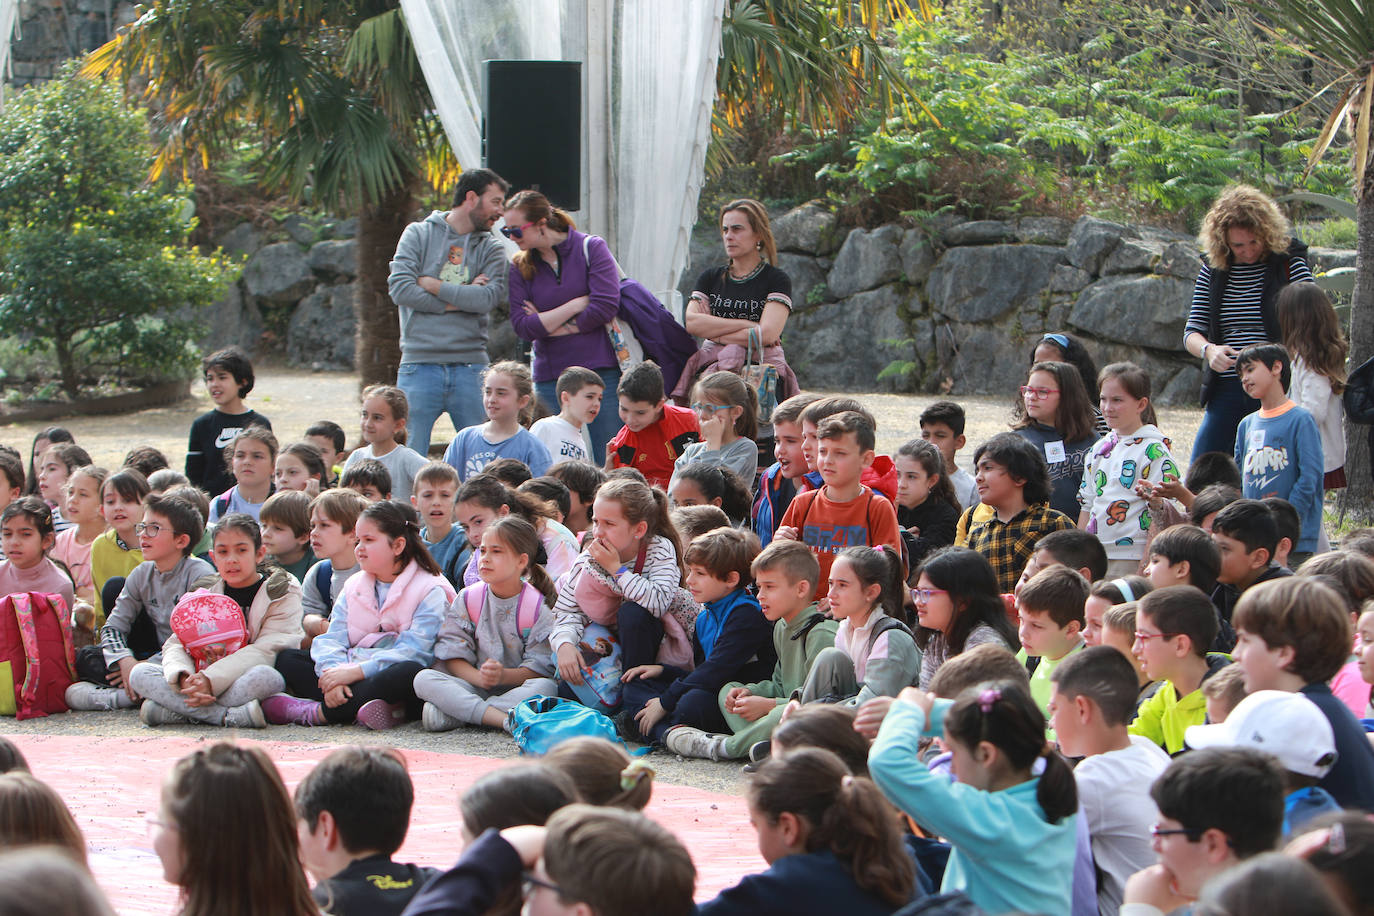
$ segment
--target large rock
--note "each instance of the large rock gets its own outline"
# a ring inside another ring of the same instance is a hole
[[[244,268],[243,281],[249,295],[272,303],[283,304],[294,303],[309,294],[314,288],[316,281],[305,252],[293,242],[282,242],[263,247],[253,256]]]
[[[787,274],[791,282],[793,309],[812,304],[812,300],[823,301],[830,298],[826,286],[826,274],[815,258],[793,253],[784,252],[779,254],[778,268]]]
[[[1069,263],[1095,276],[1099,275],[1102,263],[1123,237],[1133,237],[1138,234],[1124,225],[1092,217],[1083,217],[1076,222],[1069,237],[1066,252]]]
[[[1156,387],[1154,402],[1162,406],[1197,406],[1202,378],[1202,370],[1195,366],[1183,366],[1164,385]]]
[[[1014,240],[1016,231],[1014,223],[994,220],[979,220],[958,224],[950,227],[943,232],[941,238],[944,245],[948,247],[971,245],[996,244]]]
[[[1051,276],[1049,290],[1053,292],[1076,293],[1087,287],[1093,280],[1092,276],[1085,271],[1067,264],[1060,264],[1055,267]]]
[[[358,230],[358,217],[351,217],[338,223],[332,227],[331,232],[332,237],[336,239],[356,238]]]
[[[1074,223],[1070,220],[1054,217],[1025,217],[1018,221],[1016,231],[1016,240],[1025,243],[1056,245],[1067,245]]]
[[[1030,348],[1029,342],[1012,341],[1004,328],[992,325],[951,322],[938,330],[934,336],[933,351],[930,355],[939,367],[935,376],[930,381],[955,393],[1006,395],[1025,383],[1026,353]]]
[[[1309,264],[1314,274],[1338,268],[1355,268],[1356,250],[1318,247],[1311,247],[1309,251],[1308,258]]]
[[[327,281],[351,279],[357,275],[357,240],[328,240],[317,243],[309,250],[308,261],[309,267],[317,274]]]
[[[968,246],[949,250],[932,271],[926,285],[926,297],[933,309],[958,320],[969,322],[981,322],[994,320],[1040,297],[1047,288],[1054,268],[1064,259],[1064,250],[1058,247],[1034,245],[996,245],[992,246]]]
[[[355,283],[345,283],[332,286],[321,286],[297,305],[289,321],[286,340],[287,357],[292,365],[313,369],[350,370],[354,368],[355,336]]]
[[[226,255],[236,258],[246,258],[252,256],[262,247],[263,237],[261,232],[250,223],[245,222],[236,225],[217,239],[216,244],[223,250]]]
[[[1176,241],[1166,246],[1156,268],[1157,272],[1185,280],[1195,280],[1201,267],[1198,248],[1195,241]]]
[[[303,247],[309,247],[318,239],[317,229],[304,217],[299,214],[290,214],[281,221],[280,228],[294,241]]]
[[[907,327],[902,318],[903,297],[895,286],[885,286],[878,289],[859,293],[841,302],[826,304],[800,311],[789,322],[784,339],[788,360],[804,389],[873,390],[893,390],[895,384],[887,379],[879,383],[878,374],[893,360],[912,360],[914,353]]]
[[[896,225],[886,225],[872,231],[856,228],[850,232],[836,257],[828,279],[829,288],[836,297],[846,298],[858,292],[874,288],[897,279],[902,275],[902,264],[898,245],[902,240],[902,230]]]
[[[815,202],[810,202],[787,212],[771,222],[775,242],[779,250],[819,255],[832,253],[837,246],[836,215]]]
[[[1168,350],[1181,348],[1183,329],[1191,301],[1192,283],[1177,278],[1158,275],[1141,277],[1112,277],[1093,284],[1082,293],[1070,314],[1069,321],[1074,328],[1091,336],[1137,346]]]
[[[198,313],[197,318],[205,323],[206,332],[201,342],[202,349],[208,351],[230,346],[240,346],[250,357],[256,354],[264,327],[263,316],[252,298],[244,295],[239,282],[229,286],[221,297],[211,306]]]
[[[899,250],[905,280],[912,285],[919,285],[925,282],[934,266],[936,259],[933,245],[925,232],[917,229],[909,229],[904,234]]]
[[[1103,261],[1100,270],[1102,276],[1127,273],[1149,273],[1154,272],[1164,253],[1165,243],[1159,240],[1122,238]]]

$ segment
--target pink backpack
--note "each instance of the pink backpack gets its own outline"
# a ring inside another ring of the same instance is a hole
[[[538,590],[526,582],[522,586],[517,605],[517,623],[522,639],[527,640],[532,627],[538,618],[543,596]],[[478,623],[487,592],[488,586],[485,582],[464,589],[464,602],[469,618],[475,627]]]
[[[216,659],[230,654],[243,646],[249,639],[243,612],[238,603],[228,596],[202,588],[186,594],[177,602],[170,619],[171,628],[195,663],[197,671],[203,670],[210,662],[207,657],[207,650],[216,649]]]
[[[16,593],[0,598],[0,708],[21,720],[69,711],[64,699],[65,691],[76,679],[74,646],[68,609],[60,594]]]

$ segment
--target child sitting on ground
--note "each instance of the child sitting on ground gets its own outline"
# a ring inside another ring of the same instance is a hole
[[[1221,556],[1217,543],[1209,533],[1194,525],[1179,524],[1160,532],[1149,544],[1149,559],[1145,574],[1155,588],[1176,585],[1190,584],[1209,595],[1214,591],[1221,564]]]
[[[899,448],[894,458],[898,476],[898,488],[896,505],[897,517],[906,546],[909,566],[914,571],[923,559],[934,551],[953,544],[958,521],[962,508],[944,470],[943,459],[936,447],[924,439],[912,439]]]
[[[722,509],[713,505],[691,505],[672,508],[670,517],[676,529],[683,540],[689,544],[698,536],[721,527],[731,527],[731,521]]]
[[[304,638],[300,648],[309,649],[312,639],[326,631],[335,600],[341,594],[344,583],[360,568],[355,552],[357,541],[355,526],[359,516],[369,504],[364,498],[351,489],[342,488],[326,491],[311,502],[311,550],[321,558],[307,573],[301,583]]]
[[[463,574],[474,554],[474,545],[470,544],[461,527],[454,524],[456,499],[460,484],[457,472],[451,465],[441,461],[431,461],[421,467],[415,476],[413,491],[410,500],[418,512],[422,523],[421,538],[445,576],[457,590],[463,587]]]
[[[1151,679],[1145,671],[1141,660],[1133,651],[1135,641],[1137,602],[1132,601],[1109,608],[1103,615],[1102,644],[1116,650],[1131,663],[1137,674],[1138,691],[1135,708],[1137,716],[1144,702],[1154,695],[1163,682]],[[1228,669],[1224,668],[1214,678]]]
[[[128,678],[136,693],[144,697],[139,719],[148,726],[194,722],[240,728],[263,728],[266,724],[259,701],[283,690],[284,682],[273,666],[278,651],[298,647],[302,639],[300,589],[294,578],[277,568],[265,575],[260,567],[266,552],[258,525],[247,515],[232,512],[214,528],[213,557],[217,573],[192,583],[196,591],[182,597],[171,615],[171,634],[163,646],[160,664],[149,660],[134,666]],[[229,614],[239,615],[232,628],[225,626],[224,608],[217,601],[228,601]],[[204,644],[207,626],[217,642]]]
[[[944,470],[963,509],[967,510],[980,503],[980,493],[975,480],[970,474],[957,466],[955,456],[966,444],[965,433],[966,417],[963,408],[957,403],[950,401],[936,401],[920,414],[919,423],[922,438],[933,443],[940,450],[944,463]]]
[[[319,449],[311,442],[292,442],[282,447],[277,456],[274,466],[273,480],[277,491],[293,490],[305,492],[311,499],[325,489],[324,482],[329,473]]]
[[[94,583],[91,572],[91,550],[94,543],[107,528],[101,513],[101,488],[107,475],[104,468],[87,465],[74,470],[68,479],[65,489],[65,516],[72,526],[57,535],[51,556],[65,566],[75,586],[76,600],[94,607],[96,603]]]
[[[227,514],[238,512],[250,515],[255,521],[259,520],[261,506],[274,491],[273,477],[278,444],[270,430],[261,426],[250,426],[237,434],[225,450],[235,483],[212,501],[209,519],[211,525]]]
[[[261,541],[269,559],[300,582],[304,579],[317,558],[310,546],[310,515],[311,497],[302,491],[288,490],[275,493],[263,504],[260,514]]]
[[[60,534],[72,524],[62,516],[62,506],[65,501],[65,487],[71,473],[80,467],[92,464],[90,456],[84,449],[72,443],[59,443],[49,447],[39,458],[38,483],[39,495],[46,501],[53,513],[54,529]]]
[[[606,447],[606,470],[627,467],[639,470],[650,484],[662,487],[668,486],[676,460],[690,444],[699,442],[701,437],[697,417],[692,410],[666,403],[661,371],[653,361],[645,361],[625,371],[617,387],[621,418],[625,424]]]
[[[149,495],[149,487],[145,478],[136,470],[126,469],[110,475],[101,486],[101,514],[110,528],[91,544],[91,573],[96,602],[96,625],[101,624],[112,608],[127,575],[143,561],[135,529],[143,516],[143,500]]]
[[[1352,645],[1351,620],[1337,591],[1315,579],[1291,577],[1248,590],[1237,605],[1235,619],[1238,639],[1234,658],[1244,672],[1247,691],[1276,690],[1302,693],[1321,710],[1333,728],[1337,757],[1334,767],[1319,784],[1344,807],[1374,811],[1374,750],[1351,711],[1332,692],[1327,682],[1341,669]]]
[[[1235,634],[1232,619],[1237,602],[1245,591],[1260,583],[1291,576],[1292,572],[1272,562],[1278,543],[1278,528],[1272,513],[1260,500],[1238,499],[1225,506],[1213,519],[1211,535],[1219,550],[1220,562],[1216,587],[1210,596],[1220,616],[1220,627],[1216,643],[1211,647],[1217,651],[1228,652],[1235,646]]]
[[[1139,709],[1139,714],[1130,726],[1130,733],[1150,739],[1172,756],[1184,750],[1184,732],[1188,726],[1203,723],[1205,719],[1205,698],[1200,689],[1202,682],[1229,663],[1224,655],[1208,656],[1207,648],[1214,640],[1218,625],[1216,612],[1204,594],[1192,586],[1168,586],[1151,592],[1138,601],[1133,650],[1150,679],[1165,682]]]
[[[266,417],[246,407],[243,400],[254,387],[253,367],[247,356],[238,347],[228,347],[211,353],[202,360],[202,375],[214,408],[193,421],[190,430],[184,470],[191,483],[210,494],[220,494],[236,482],[228,467],[224,443],[230,443],[245,429],[256,425],[271,430],[271,423]]]
[[[1302,538],[1302,522],[1295,507],[1287,500],[1274,495],[1261,500],[1274,517],[1279,536],[1273,559],[1276,565],[1294,571],[1304,562],[1312,555],[1293,557],[1295,546]]]
[[[521,702],[535,696],[556,696],[557,690],[548,639],[557,590],[545,571],[534,560],[540,545],[534,527],[522,518],[508,515],[493,522],[483,533],[478,567],[481,583],[463,589],[448,609],[435,646],[435,658],[443,667],[419,672],[414,679],[415,694],[424,702],[421,720],[425,731],[447,731],[467,724],[508,729],[507,713]]]
[[[352,467],[367,459],[380,461],[386,468],[390,479],[390,496],[402,501],[409,501],[415,475],[428,459],[406,446],[407,436],[405,428],[409,413],[408,401],[403,391],[397,387],[384,385],[373,385],[362,391],[362,413],[361,432],[364,445],[351,453],[343,466],[345,473]]]
[[[590,423],[598,416],[605,385],[599,374],[582,366],[571,366],[563,371],[557,379],[555,391],[558,399],[559,413],[555,416],[545,417],[534,422],[529,431],[547,448],[553,463],[571,460],[590,462],[595,454],[590,437]]]
[[[203,533],[203,519],[194,505],[176,496],[148,496],[142,520],[136,527],[143,561],[129,575],[100,633],[100,645],[83,648],[77,655],[77,671],[82,679],[72,684],[65,693],[68,706],[79,710],[107,710],[132,707],[141,697],[128,678],[137,662],[150,659],[160,664],[162,647],[172,635],[171,620],[175,605],[197,579],[215,573],[212,565],[190,554]]]
[[[758,405],[756,392],[735,372],[717,371],[705,376],[697,382],[692,391],[692,409],[697,415],[701,440],[687,446],[675,461],[673,479],[669,485],[670,494],[678,474],[695,462],[727,468],[737,476],[749,490],[753,488],[757,474],[759,448],[754,440],[758,434]]]
[[[311,770],[295,789],[294,804],[300,828],[301,863],[317,883],[312,893],[317,904],[335,916],[366,916],[399,914],[424,884],[440,872],[436,869],[394,862],[393,857],[404,841],[410,824],[415,789],[400,753],[388,748],[343,747],[332,752]]]
[[[1102,579],[1093,583],[1084,606],[1084,626],[1083,633],[1086,644],[1090,647],[1103,644],[1103,632],[1105,625],[1105,613],[1112,607],[1137,600],[1154,589],[1149,579],[1136,575],[1131,575],[1114,579]]]
[[[11,502],[0,514],[0,542],[4,547],[5,559],[0,561],[0,596],[26,593],[55,594],[60,596],[64,604],[59,613],[70,615],[75,605],[73,580],[68,573],[48,556],[55,540],[51,511],[41,498],[29,496]]]
[[[374,459],[362,459],[343,471],[340,481],[341,488],[350,489],[360,494],[370,503],[380,502],[391,498],[392,481],[390,473],[381,461]]]
[[[575,534],[580,536],[591,528],[591,510],[596,491],[605,479],[605,472],[591,463],[576,461],[561,461],[548,468],[548,475],[560,481],[568,488],[570,496],[569,512],[565,513],[564,524]]]
[[[616,721],[624,736],[664,743],[670,751],[686,756],[720,759],[727,726],[718,705],[718,693],[728,682],[760,679],[772,672],[776,659],[771,641],[772,627],[748,589],[752,582],[751,565],[758,552],[757,539],[750,533],[726,527],[696,537],[685,551],[686,588],[700,608],[692,633],[693,666],[627,663],[624,675],[623,709]],[[633,660],[655,657],[663,631],[657,617],[629,603],[621,607],[618,622],[627,657]]]
[[[291,649],[280,652],[275,663],[292,695],[278,694],[262,702],[264,713],[272,724],[324,725],[355,722],[371,729],[387,729],[419,717],[421,705],[413,690],[414,676],[432,663],[435,639],[454,591],[420,541],[418,517],[410,505],[390,500],[369,505],[361,514],[356,525],[360,571],[346,582],[330,616],[328,631],[316,637],[309,650]]]
[[[806,486],[805,476],[808,470],[802,447],[803,435],[800,417],[803,410],[821,398],[817,395],[803,393],[792,396],[775,407],[770,418],[774,433],[774,453],[776,461],[761,473],[757,497],[751,510],[752,528],[760,538],[762,546],[767,547],[787,508],[800,487]]]
[[[579,799],[585,803],[598,806],[616,807],[634,811],[644,810],[651,798],[655,771],[641,758],[631,758],[622,745],[602,738],[575,737],[557,744],[543,758],[544,763],[567,775],[574,785]]]
[[[928,690],[939,670],[951,659],[979,645],[994,644],[1014,652],[1018,647],[1016,628],[1007,617],[991,565],[981,553],[964,547],[947,547],[928,557],[922,566],[911,594],[915,602],[919,627],[914,636],[922,654],[919,686]]]
[[[762,615],[773,623],[773,645],[778,661],[770,679],[750,683],[728,682],[718,695],[720,709],[732,734],[724,739],[717,757],[724,759],[744,758],[755,744],[767,741],[780,720],[791,694],[804,686],[811,668],[821,651],[834,645],[837,624],[820,613],[813,600],[819,569],[815,556],[804,546],[794,541],[779,540],[768,546],[754,559],[751,570]]]
[[[1242,667],[1232,664],[1224,667],[1203,682],[1201,689],[1205,699],[1206,719],[1207,724],[1220,724],[1226,721],[1234,709],[1247,695]]]
[[[1135,712],[1137,681],[1133,666],[1117,651],[1107,646],[1091,647],[1065,660],[1051,675],[1050,723],[1062,752],[1070,758],[1083,758],[1074,771],[1081,814],[1086,818],[1094,860],[1102,878],[1098,881],[1098,901],[1101,914],[1115,914],[1120,906],[1125,882],[1135,873],[1155,863],[1150,830],[1159,816],[1148,787],[1169,765],[1170,757],[1148,739],[1130,735],[1127,727]]]
[[[839,702],[854,708],[877,696],[894,696],[905,687],[918,683],[922,655],[903,620],[902,599],[904,584],[899,558],[892,548],[885,545],[874,547],[854,547],[841,550],[830,571],[830,614],[840,620],[833,647],[822,650],[813,663],[800,697],[802,704],[818,701]]]
[[[696,462],[680,467],[675,471],[669,493],[674,508],[705,504],[720,507],[732,526],[748,528],[751,495],[748,486],[728,467],[704,462]]]
[[[1087,645],[1081,633],[1084,625],[1084,607],[1091,586],[1077,571],[1061,566],[1055,566],[1040,572],[1026,584],[1018,597],[1020,621],[1018,634],[1022,648],[1017,657],[1026,662],[1030,674],[1030,693],[1043,712],[1047,711],[1051,696],[1051,676],[1059,664],[1072,653],[1082,650]]]
[[[309,425],[304,434],[304,439],[319,450],[326,472],[325,476],[321,483],[322,490],[338,487],[341,468],[340,458],[346,449],[346,434],[340,425],[328,420],[322,420]]]

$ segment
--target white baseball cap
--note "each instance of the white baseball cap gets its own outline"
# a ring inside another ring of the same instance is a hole
[[[1272,690],[1261,690],[1250,694],[1238,703],[1223,723],[1189,726],[1185,732],[1185,741],[1193,750],[1208,747],[1248,747],[1263,751],[1277,757],[1284,768],[1298,774],[1319,778],[1326,776],[1334,764],[1337,756],[1332,728],[1324,713],[1303,694]]]

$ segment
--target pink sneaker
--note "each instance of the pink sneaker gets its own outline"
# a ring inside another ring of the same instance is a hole
[[[357,723],[373,730],[380,730],[387,729],[406,723],[406,713],[404,704],[390,704],[380,699],[375,699],[362,705],[357,712],[356,719]]]
[[[301,699],[280,692],[261,701],[261,707],[268,724],[283,725],[293,724],[305,726],[325,725],[321,702]]]

